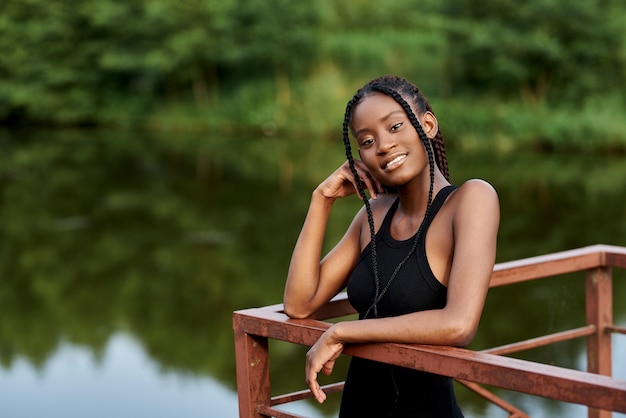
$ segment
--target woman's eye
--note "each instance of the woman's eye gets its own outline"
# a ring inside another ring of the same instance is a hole
[[[398,122],[400,123],[394,124],[391,128],[392,133],[393,131],[397,131],[403,124],[403,122]]]
[[[375,141],[371,138],[367,138],[369,139],[363,139],[365,140],[361,141],[361,145],[362,147],[370,145]]]

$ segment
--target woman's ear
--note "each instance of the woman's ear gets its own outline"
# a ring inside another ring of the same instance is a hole
[[[429,111],[427,111],[423,114],[421,123],[424,131],[429,139],[433,139],[436,135],[438,131],[438,122],[434,114]]]

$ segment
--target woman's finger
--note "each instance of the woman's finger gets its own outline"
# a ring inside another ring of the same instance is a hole
[[[333,368],[334,370],[335,360],[333,359],[331,359],[323,366],[322,371],[325,375],[329,376],[332,372]]]
[[[382,185],[375,180],[367,169],[364,165],[360,160],[355,160],[355,167],[359,176],[360,181],[363,188],[368,190],[372,198],[376,200],[378,193],[383,191]],[[356,183],[355,186],[356,189]]]
[[[317,378],[317,373],[313,372],[307,379],[307,384],[310,390],[315,398],[319,403],[323,403],[326,399],[326,395],[319,385]]]
[[[370,176],[367,175],[362,178],[361,179],[362,183],[369,192],[372,199],[376,199],[377,198],[378,190],[377,186],[375,182]]]

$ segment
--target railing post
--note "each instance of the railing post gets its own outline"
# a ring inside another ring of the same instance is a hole
[[[613,326],[612,268],[608,267],[600,267],[587,270],[586,275],[586,316],[587,324],[596,326],[596,332],[587,338],[587,372],[610,376],[612,375],[612,362],[611,333],[607,331],[607,326]],[[612,418],[612,412],[589,407],[588,418]]]
[[[235,350],[237,379],[237,388],[239,404],[239,417],[244,418],[259,418],[265,416],[259,413],[259,406],[269,406],[271,398],[269,355],[268,338],[247,334],[236,313],[234,319]]]

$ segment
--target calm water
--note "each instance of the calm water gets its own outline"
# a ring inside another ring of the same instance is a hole
[[[231,311],[280,302],[289,257],[314,186],[343,160],[340,145],[323,140],[291,141],[269,137],[234,138],[182,135],[165,136],[101,131],[0,132],[0,416],[13,418],[52,417],[237,417]],[[537,155],[493,156],[463,154],[450,148],[449,157],[453,181],[459,183],[470,177],[484,177],[499,190],[502,210],[498,262],[601,243],[626,246],[626,222],[623,211],[626,165],[622,157]],[[583,275],[573,275],[491,291],[473,348],[482,349],[584,324]],[[272,379],[277,391],[303,389],[304,348],[272,344]],[[586,408],[506,392],[501,395],[536,417],[586,417]],[[583,340],[526,352],[521,357],[584,370]],[[329,245],[340,236],[360,203],[355,199],[338,204],[330,224]],[[507,416],[461,388],[457,392],[467,417]],[[616,322],[626,324],[626,281],[623,272],[615,272]],[[304,402],[289,409],[311,417],[333,416],[339,400],[335,395],[324,408]],[[614,336],[614,375],[626,380],[626,336]],[[338,366],[335,379],[340,380],[345,361]]]

